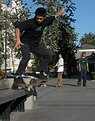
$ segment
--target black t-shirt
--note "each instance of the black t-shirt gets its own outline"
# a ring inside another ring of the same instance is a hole
[[[55,17],[56,16],[49,16],[51,17],[46,17],[42,23],[41,24],[37,24],[36,20],[35,19],[35,18],[27,20],[23,22],[15,22],[14,24],[15,28],[18,28],[23,32],[21,36],[21,42],[24,43],[28,44],[30,46],[34,46],[34,47],[38,46],[41,38],[41,36],[45,27],[48,26],[54,21]]]

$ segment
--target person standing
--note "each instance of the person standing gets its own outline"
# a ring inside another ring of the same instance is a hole
[[[78,67],[77,65],[79,74],[78,77],[78,81],[77,85],[80,86],[81,86],[81,81],[83,78],[83,86],[88,86],[86,85],[87,83],[87,79],[86,81],[87,77],[87,73],[89,70],[87,57],[86,59],[86,53],[84,52],[82,52],[81,57],[78,61]]]
[[[60,16],[65,12],[65,8],[64,7],[58,12],[54,15],[52,16],[47,16],[46,9],[42,7],[36,9],[34,18],[21,22],[18,21],[14,23],[14,25],[16,29],[16,39],[15,48],[20,48],[20,49],[22,53],[22,58],[19,64],[18,68],[16,72],[16,76],[14,80],[16,83],[17,84],[21,83],[19,81],[19,77],[21,77],[21,76],[24,72],[28,62],[30,59],[30,53],[31,53],[41,56],[41,59],[38,66],[37,67],[34,73],[33,74],[34,77],[41,79],[45,79],[48,77],[45,74],[46,69],[47,71],[47,67],[51,59],[51,54],[48,50],[47,48],[43,47],[40,46],[40,42],[42,34],[45,28],[46,27],[52,24],[52,23],[55,19],[56,18]]]
[[[60,54],[58,55],[59,59],[58,61],[54,67],[54,68],[57,67],[57,86],[59,87],[63,86],[62,81],[62,77],[64,70],[64,60],[62,56],[62,54]]]

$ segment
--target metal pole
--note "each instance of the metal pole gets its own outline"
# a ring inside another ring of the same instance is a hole
[[[4,57],[5,61],[5,80],[7,77],[7,11],[5,14],[5,59]]]
[[[5,80],[7,77],[7,32],[6,28],[5,28]],[[5,21],[5,27],[6,27],[6,23]]]

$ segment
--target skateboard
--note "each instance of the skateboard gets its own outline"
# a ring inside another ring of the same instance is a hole
[[[43,86],[44,87],[48,86],[46,85],[47,81],[43,80],[34,80],[32,81],[36,81],[31,83],[31,79],[29,84],[18,84],[18,89],[24,89],[28,91],[30,91],[34,88]]]
[[[33,88],[40,87],[41,86],[46,87],[46,84],[48,79],[40,79],[34,78],[30,78],[30,80],[29,84],[26,84],[23,79],[25,77],[17,77],[19,78],[14,78],[14,82],[12,86],[12,89],[24,89],[29,91],[33,89]]]

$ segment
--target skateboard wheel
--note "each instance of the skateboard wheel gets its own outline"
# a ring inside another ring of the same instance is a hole
[[[45,84],[43,84],[43,87],[47,87],[47,85]]]
[[[31,89],[32,88],[28,87],[28,91],[31,91]]]
[[[22,87],[18,86],[18,89],[22,89]]]

